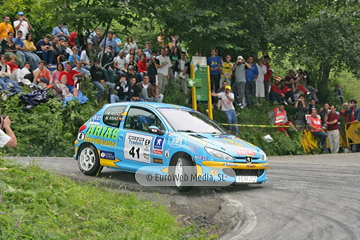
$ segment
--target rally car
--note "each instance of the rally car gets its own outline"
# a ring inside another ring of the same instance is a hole
[[[212,178],[201,177],[201,181],[224,181],[230,184],[239,184],[262,183],[267,180],[266,171],[269,167],[267,155],[259,148],[235,136],[228,134],[224,129],[211,119],[199,112],[186,107],[161,103],[139,102],[121,102],[123,103],[107,104],[80,127],[75,145],[74,159],[78,161],[79,170],[87,175],[98,175],[104,166],[122,171],[137,172],[140,168],[145,175],[147,170],[153,174],[186,174],[185,167],[193,167],[192,174],[199,176],[207,175]],[[180,191],[189,191],[193,186],[182,179],[175,179],[175,184]],[[176,169],[171,172],[168,168]],[[225,176],[220,176],[219,172]]]

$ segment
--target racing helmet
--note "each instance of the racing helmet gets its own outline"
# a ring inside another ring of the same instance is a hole
[[[144,116],[145,115],[139,115],[138,118],[138,128],[141,130],[146,130],[146,131],[148,130],[148,126],[154,122],[154,120],[152,118]]]

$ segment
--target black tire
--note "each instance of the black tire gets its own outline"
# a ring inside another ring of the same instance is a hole
[[[100,164],[100,162],[97,150],[93,145],[84,143],[81,147],[78,154],[78,166],[81,172],[85,174],[85,175],[94,176],[98,175],[101,171],[103,167]]]
[[[182,154],[178,154],[173,157],[173,158],[170,165],[172,168],[171,174],[176,174],[179,178],[181,174],[183,176],[187,175],[189,180],[194,173],[195,175],[195,171],[190,169],[195,169],[193,168],[187,168],[185,169],[181,167],[184,166],[194,166],[194,165],[189,156]],[[192,190],[193,186],[192,186],[190,181],[186,181],[185,187],[183,182],[179,180],[180,181],[175,181],[174,183],[177,188],[179,192],[189,192]]]

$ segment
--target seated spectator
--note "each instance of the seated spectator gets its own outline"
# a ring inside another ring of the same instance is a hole
[[[34,78],[33,73],[31,70],[31,67],[29,62],[25,62],[24,65],[25,66],[21,69],[22,75],[22,82],[25,86],[26,85],[30,86],[33,81]]]
[[[59,77],[61,72],[64,71],[64,67],[62,63],[57,63],[56,71],[55,69],[52,74],[52,78],[53,82],[52,80],[51,84],[60,83],[60,81]]]
[[[16,57],[16,63],[18,66],[23,64],[22,59],[22,58],[19,54],[15,53],[17,52],[13,39],[14,36],[12,32],[8,32],[8,37],[1,42],[1,54],[4,54],[6,58],[8,58],[13,55],[17,56]]]
[[[285,107],[286,105],[283,103],[281,103],[280,106],[273,109],[268,112],[268,115],[270,119],[271,124],[273,125],[280,126],[276,129],[280,131],[281,132],[283,132],[287,135],[285,136],[289,136],[284,126],[289,126],[296,131],[297,131],[292,122],[288,121],[287,112],[286,114]]]
[[[138,47],[136,43],[137,42],[134,42],[132,37],[128,37],[127,40],[127,41],[124,45],[124,50],[125,54],[127,54],[132,50],[130,49],[134,49],[134,53],[133,51],[132,55],[135,55],[135,51],[139,50],[138,49]]]
[[[115,85],[112,83],[106,81],[105,78],[106,80],[105,74],[103,70],[100,66],[100,64],[98,60],[95,60],[93,65],[90,70],[91,75],[92,79],[92,82],[98,90],[98,93],[94,96],[98,99],[100,98],[104,91],[105,90],[104,85],[106,85],[110,88],[109,91],[109,93],[110,97],[113,92]]]
[[[76,97],[80,96],[79,95],[79,92],[77,88],[76,87],[76,77],[81,74],[80,73],[74,70],[72,70],[71,64],[70,62],[66,62],[65,66],[65,70],[61,72],[59,76],[60,82],[61,84],[66,85],[71,93]]]
[[[67,52],[68,56],[72,55],[72,51],[70,47],[69,48],[69,44],[67,40],[64,40],[65,51]]]
[[[148,73],[147,72],[148,68],[147,69],[146,63],[147,59],[146,58],[146,54],[143,53],[141,56],[140,62],[139,60],[138,62],[138,72],[140,76],[141,80],[142,80],[144,75]]]
[[[80,61],[80,56],[78,54],[78,50],[76,46],[72,48],[72,53],[69,57],[69,59],[68,59],[72,66],[73,67],[75,67],[78,61],[79,63]]]
[[[140,99],[139,94],[139,89],[136,84],[136,79],[135,77],[130,79],[130,81],[126,81],[126,75],[124,74],[120,76],[119,83],[117,83],[115,87],[115,91],[117,92],[117,95],[113,94],[111,96],[111,103],[119,102],[124,101],[143,101],[143,99]]]
[[[309,103],[309,110],[308,114],[311,114],[313,112],[311,111],[315,109],[316,111],[316,105],[315,107],[316,102],[315,99],[311,99]]]
[[[111,57],[115,57],[115,51],[117,46],[116,42],[113,37],[113,33],[112,31],[108,31],[107,37],[103,39],[99,46],[101,50],[108,49],[111,45],[111,50],[110,54],[113,56]]]
[[[90,76],[90,71],[89,71],[84,68],[83,67],[82,63],[80,61],[76,63],[76,67],[75,67],[72,69],[81,73],[82,74],[78,76],[82,76],[86,78]]]
[[[282,85],[282,89],[281,87],[282,92],[284,95],[283,100],[285,104],[292,103],[296,102],[295,101],[294,92],[293,94],[293,89],[289,88],[286,85],[285,87],[285,82],[286,81],[282,80],[280,82]],[[289,97],[290,99],[291,102],[289,102]]]
[[[10,67],[11,74],[10,79],[18,83],[22,82],[22,75],[21,71],[17,65],[16,64],[16,57],[13,55],[11,55],[9,61],[5,63]]]
[[[307,123],[305,117],[305,116],[308,112],[309,106],[306,102],[306,100],[304,96],[302,95],[301,94],[295,104],[295,107],[297,111],[295,115],[295,124],[298,131],[306,129]]]
[[[120,76],[120,75],[125,73],[127,72],[126,67],[126,61],[124,55],[125,57],[125,54],[123,50],[121,50],[118,56],[114,58],[114,67],[116,71],[116,74]]]
[[[129,53],[127,54],[125,59],[127,64],[128,62],[129,64],[130,58],[130,56],[133,56],[134,57],[133,61],[135,61],[135,49],[130,49]]]
[[[44,60],[46,65],[52,64],[54,60],[54,50],[50,43],[50,36],[48,35],[47,34],[44,38],[44,39],[39,40],[36,45],[37,49],[37,53],[42,60]]]
[[[323,132],[321,119],[317,117],[317,113],[316,109],[313,109],[311,112],[311,117],[310,115],[307,119],[308,127],[312,133],[315,137],[319,138],[321,145],[322,143],[323,149],[326,153],[330,153],[329,149],[326,146],[326,138],[329,136],[324,132]]]
[[[126,64],[126,69],[129,70],[129,66],[133,66],[136,74],[138,70],[137,64],[134,62],[134,56],[131,55],[128,62]]]
[[[137,52],[137,53],[134,57],[135,64],[136,62],[137,64],[139,60],[140,62],[141,56],[143,53],[142,49],[138,49]]]
[[[65,27],[62,21],[60,22],[59,22],[58,26],[53,28],[52,33],[52,37],[58,37],[60,39],[64,39],[64,40],[69,38],[70,36],[69,32],[66,26]]]
[[[15,89],[16,89],[22,92],[22,90],[16,82],[10,79],[11,73],[10,65],[9,67],[6,63],[6,59],[5,55],[1,55],[0,58],[0,85],[2,88],[2,90],[8,90],[6,83],[11,83]]]
[[[135,67],[133,66],[129,66],[129,68],[126,75],[127,76],[127,80],[130,81],[131,79],[131,78],[135,77],[137,79],[137,83],[140,82],[140,81],[137,74],[135,72]]]
[[[297,86],[298,82],[299,81],[295,75],[295,72],[293,70],[289,70],[289,74],[284,78],[285,82],[285,83],[287,87],[295,90]]]
[[[36,50],[36,48],[33,41],[33,35],[30,33],[28,33],[25,38],[24,42],[25,46],[25,48],[24,52],[27,59],[30,63],[30,65],[32,70],[36,69],[41,59],[39,57],[35,52]]]
[[[41,60],[39,63],[38,67],[39,68],[34,71],[34,78],[33,85],[37,85],[41,87],[39,88],[44,88],[52,82],[52,77],[50,72],[45,66],[45,61]]]
[[[71,33],[68,40],[71,48],[76,47],[78,47],[78,44],[76,43],[77,39],[77,31],[75,31]]]
[[[271,85],[270,94],[269,93],[270,101],[274,102],[272,103],[274,104],[279,104],[282,100],[280,99],[286,96],[282,93],[282,85],[279,81],[276,85]]]
[[[59,63],[64,62],[68,60],[70,55],[68,53],[66,50],[67,48],[65,45],[65,41],[64,39],[60,39],[58,43],[56,45],[54,49],[54,59],[56,59],[56,63]]]
[[[80,60],[82,64],[83,64],[85,69],[90,70],[91,66],[91,60],[92,62],[95,58],[95,49],[93,48],[93,44],[92,42],[88,42],[87,46],[81,53]],[[88,56],[89,54],[90,56],[90,57]]]
[[[106,81],[111,83],[115,84],[115,80],[113,66],[113,61],[112,46],[108,46],[104,53],[104,55],[102,59],[102,64],[106,79]]]
[[[23,33],[21,30],[18,30],[16,34],[16,36],[13,40],[13,41],[15,45],[16,51],[17,49],[16,53],[20,55],[22,59],[22,63],[26,62],[26,57],[24,52],[25,50],[25,45],[22,39]]]
[[[57,47],[60,42],[58,37],[54,37],[52,41],[50,41],[50,44],[53,48],[54,49]]]
[[[343,104],[344,100],[342,95],[342,91],[339,84],[335,84],[334,89],[335,90],[333,90],[336,96],[340,101],[341,104]]]
[[[156,93],[151,83],[149,82],[150,80],[149,76],[145,75],[142,81],[136,84],[140,91],[140,98],[144,99],[145,101],[152,102],[162,102],[163,96],[162,94],[158,95]]]
[[[150,43],[148,42],[145,43],[145,48],[143,49],[143,53],[145,53],[147,58],[149,59],[151,57],[152,51],[150,48]]]

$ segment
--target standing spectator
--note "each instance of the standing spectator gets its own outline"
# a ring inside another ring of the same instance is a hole
[[[148,75],[150,79],[150,83],[156,88],[158,87],[157,80],[157,69],[160,64],[159,60],[156,57],[156,52],[152,52],[151,56],[147,61],[147,65],[148,71],[147,75]]]
[[[72,70],[72,67],[70,62],[66,62],[65,65],[65,70],[61,72],[59,76],[60,82],[61,84],[66,85],[71,93],[76,97],[80,96],[79,95],[78,89],[75,87],[76,81],[76,77],[82,73],[80,73],[74,70]]]
[[[29,31],[33,29],[29,21],[25,16],[24,18],[24,13],[22,12],[18,12],[17,16],[18,18],[18,20],[14,21],[14,24],[13,24],[16,31],[22,31],[23,34],[21,38],[23,40],[25,40],[25,37]]]
[[[315,137],[319,138],[321,144],[322,144],[324,152],[328,153],[330,152],[328,148],[326,146],[326,139],[328,136],[322,129],[322,124],[321,119],[317,117],[317,113],[316,109],[313,109],[311,112],[311,116],[309,116],[307,120],[308,126],[310,130]]]
[[[218,56],[216,56],[216,51],[217,50],[213,49],[211,51],[211,55],[208,59],[207,57],[207,65],[210,66],[210,73],[211,87],[211,91],[215,91],[214,92],[219,88],[220,80],[220,74],[221,58]]]
[[[256,92],[256,85],[255,81],[257,80],[258,76],[258,70],[256,64],[252,63],[254,62],[254,58],[251,56],[249,56],[247,61],[251,66],[251,68],[247,68],[246,71],[246,78],[245,93],[247,104],[248,106],[253,105],[253,101],[252,98],[255,98]]]
[[[15,55],[17,60],[16,63],[18,65],[22,65],[22,59],[20,55],[16,53],[17,51],[15,45],[13,41],[13,34],[14,33],[10,32],[8,33],[8,37],[1,42],[1,54],[3,54],[7,57],[14,55]]]
[[[10,118],[7,116],[5,117],[1,117],[2,129],[0,129],[0,147],[4,147],[5,146],[9,147],[13,147],[13,148],[17,146],[17,141],[16,136],[12,130],[10,126],[11,124]],[[3,128],[6,132],[6,135],[3,130]]]
[[[39,40],[37,44],[36,45],[38,51],[36,52],[40,54],[41,54],[41,59],[44,60],[46,65],[51,64],[53,63],[54,57],[54,50],[50,43],[50,35],[46,35],[44,38],[44,39]]]
[[[327,127],[326,126],[325,118],[331,110],[330,109],[330,105],[327,103],[325,103],[323,107],[324,108],[321,108],[318,114],[320,115],[323,127]]]
[[[175,78],[176,64],[176,62],[180,59],[180,55],[179,48],[175,46],[169,55],[170,60],[172,65],[170,71],[170,78],[173,79]]]
[[[2,88],[2,90],[8,90],[6,83],[13,83],[11,84],[15,87],[14,88],[22,92],[22,90],[16,82],[10,79],[11,75],[11,71],[10,66],[9,67],[6,63],[6,59],[5,55],[0,55],[0,85]]]
[[[116,73],[116,74],[120,76],[122,74],[126,73],[126,62],[124,50],[121,50],[118,56],[114,58],[114,66]]]
[[[45,67],[45,63],[42,59],[39,63],[39,68],[34,71],[34,81],[33,83],[34,85],[38,85],[42,87],[46,87],[48,85],[52,82],[52,77],[50,71]]]
[[[297,111],[295,115],[295,124],[298,131],[306,129],[307,122],[306,121],[305,116],[308,112],[309,111],[308,109],[309,107],[304,96],[302,95],[301,94],[295,104],[295,109],[296,107]]]
[[[213,97],[213,101],[214,103],[217,102],[216,104],[216,108],[219,109],[220,109],[220,108],[222,104],[221,98],[219,98]],[[223,83],[222,81],[222,85],[217,91],[217,93],[225,92],[226,85],[227,87],[228,85],[226,81],[224,81]],[[235,93],[234,96],[235,98]],[[235,103],[235,100],[234,101]]]
[[[37,66],[41,59],[36,55],[35,50],[36,52],[36,48],[33,41],[33,35],[30,33],[28,33],[24,41],[25,46],[25,50],[24,52],[26,56],[26,57],[30,63],[31,67],[32,70],[36,69]]]
[[[109,87],[109,96],[110,94],[110,97],[113,92],[115,85],[105,80],[106,78],[104,72],[101,68],[98,60],[95,60],[93,65],[90,70],[91,75],[92,79],[92,82],[98,90],[98,92],[95,96],[98,100],[106,88],[102,85],[105,84]]]
[[[100,49],[106,51],[110,45],[111,47],[111,52],[110,52],[113,58],[115,55],[115,51],[117,46],[116,42],[113,38],[113,32],[111,31],[109,31],[106,38],[102,40],[102,42],[100,44]]]
[[[145,48],[143,49],[143,53],[145,53],[147,58],[149,59],[151,57],[152,51],[150,49],[150,43],[148,42],[145,43]]]
[[[13,39],[13,41],[15,45],[16,51],[17,49],[16,53],[20,55],[22,59],[22,63],[26,62],[26,59],[24,51],[25,51],[25,45],[23,41],[22,40],[22,36],[23,34],[21,30],[19,30],[18,29],[16,38]]]
[[[106,77],[106,81],[107,81],[115,85],[115,80],[113,66],[113,53],[112,55],[113,50],[111,45],[110,44],[106,50],[105,49],[104,55],[102,59],[102,66]]]
[[[225,57],[225,61],[222,65],[220,69],[221,74],[221,78],[220,81],[219,86],[222,86],[222,82],[226,81],[227,83],[227,85],[231,86],[231,81],[233,74],[232,75],[234,65],[231,61],[231,57],[232,56],[228,55]]]
[[[269,63],[271,62],[271,58],[267,55],[265,55],[264,58],[264,65],[265,65],[267,70],[266,73],[265,75],[264,73],[264,83],[265,99],[266,101],[270,101],[269,94],[269,86],[271,81],[271,77],[273,72]]]
[[[4,22],[0,23],[0,41],[1,41],[6,38],[7,38],[9,32],[15,33],[14,32],[13,26],[9,23],[10,21],[10,16],[6,15],[4,17]]]
[[[148,74],[147,73],[148,68],[147,67],[146,60],[147,62],[146,54],[143,53],[141,56],[141,59],[139,60],[137,66],[138,64],[138,72],[141,78],[141,80],[143,79],[144,75]]]
[[[128,37],[127,40],[127,41],[124,45],[124,50],[125,54],[128,54],[130,51],[130,49],[135,49],[135,53],[138,49],[138,47],[136,43],[137,42],[134,42],[132,37]]]
[[[246,76],[245,71],[246,73],[246,68],[251,68],[251,66],[249,63],[245,62],[244,58],[242,56],[238,56],[236,62],[233,67],[233,71],[235,72],[235,81],[233,86],[234,92],[236,99],[236,103],[242,108],[246,107],[245,94]]]
[[[113,37],[116,43],[115,57],[116,56],[120,53],[121,48],[120,50],[120,46],[122,45],[122,42],[120,38],[117,38],[117,37],[116,33],[113,33]]]
[[[159,59],[159,64],[157,69],[158,83],[159,94],[163,94],[165,90],[168,80],[170,77],[170,72],[171,62],[169,58],[169,57],[166,56],[166,53],[165,48],[161,48],[161,55],[157,56],[158,61]]]
[[[67,27],[65,26],[64,26],[63,22],[59,22],[58,26],[54,27],[52,31],[52,37],[58,37],[60,41],[60,39],[68,40],[70,36],[70,34]]]
[[[286,134],[286,136],[289,136],[284,126],[289,126],[295,131],[297,131],[292,122],[288,120],[287,114],[285,110],[285,106],[287,106],[283,103],[281,103],[280,106],[273,109],[268,112],[268,116],[269,116],[271,124],[274,125],[278,126],[277,130]]]
[[[357,105],[357,101],[354,99],[350,99],[347,106],[348,109],[344,111],[345,110],[341,111],[341,115],[345,116],[346,118],[346,122],[359,122],[360,120],[360,109]],[[360,148],[359,144],[354,144],[356,145],[352,145],[352,151],[355,152],[360,150],[359,148]]]
[[[181,81],[181,87],[183,91],[184,95],[188,93],[188,77],[190,73],[190,63],[186,61],[186,53],[184,52],[182,52],[180,58],[176,63],[176,70],[178,71],[176,74],[175,78],[180,79]]]
[[[94,35],[91,41],[93,42],[95,49],[99,49],[99,47],[100,41],[102,37],[102,33],[100,28],[97,28],[95,32],[96,33],[95,36]]]
[[[52,80],[53,80],[51,84],[60,83],[60,77],[59,79],[60,74],[64,69],[63,64],[61,63],[57,63],[57,65],[56,70],[53,71],[52,76]]]
[[[311,99],[309,103],[309,114],[310,114],[313,112],[311,111],[315,109],[316,111],[316,103],[315,99]]]
[[[330,111],[325,117],[325,122],[327,127],[327,131],[328,137],[330,144],[330,149],[331,153],[338,153],[340,144],[339,125],[338,123],[340,119],[339,115],[336,111],[336,109],[335,105],[331,105],[330,107]]]
[[[140,98],[144,99],[144,101],[153,102],[162,102],[163,95],[161,94],[157,95],[156,90],[155,92],[154,88],[150,82],[149,83],[150,79],[149,76],[145,75],[142,81],[136,84],[140,92]]]
[[[342,95],[342,91],[339,84],[335,84],[334,88],[334,92],[336,96],[340,101],[341,104],[343,104],[344,100]]]
[[[263,64],[263,60],[261,57],[258,61],[258,64],[256,64],[258,72],[258,77],[256,81],[256,95],[257,103],[261,105],[265,96],[264,83],[264,76],[267,72],[266,66]]]
[[[217,97],[221,99],[222,107],[222,111],[224,111],[227,119],[227,123],[230,124],[237,124],[237,118],[234,106],[233,105],[234,99],[234,95],[231,91],[231,86],[226,86],[225,88],[225,92],[216,93],[212,93],[212,96]],[[233,130],[235,135],[239,133],[238,128],[238,126],[234,125],[229,125],[228,128],[230,132]]]

